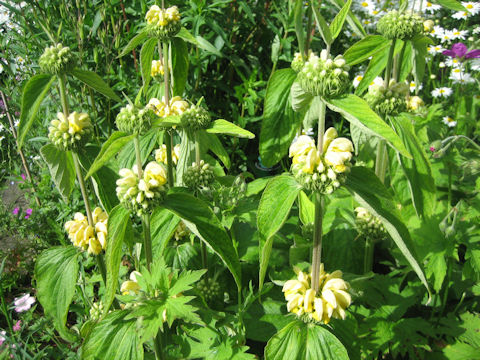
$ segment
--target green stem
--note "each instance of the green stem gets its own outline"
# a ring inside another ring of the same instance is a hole
[[[76,173],[77,175],[77,179],[79,183],[82,196],[84,201],[85,207],[86,212],[89,225],[93,228],[95,227],[92,214],[88,196],[86,190],[84,179],[80,165],[78,157],[78,155],[76,152],[72,152],[72,156]]]
[[[174,185],[173,167],[172,150],[173,146],[172,145],[172,134],[170,130],[167,130],[166,133],[166,140],[165,138],[166,143],[167,163],[167,179],[169,187],[173,187]]]
[[[393,39],[388,56],[387,63],[385,71],[385,87],[389,88],[390,79],[391,77],[393,57],[395,48],[396,40],[397,39]]]
[[[4,297],[3,288],[2,284],[0,282],[0,297],[2,309],[2,312],[7,322],[10,332],[12,335],[14,334],[12,324],[11,317],[9,316],[7,307],[5,301]]]
[[[393,77],[395,81],[398,81],[398,77],[400,73],[404,56],[406,49],[407,41],[404,41],[401,51],[397,59],[397,62],[393,72]]]
[[[94,257],[96,257],[97,264],[103,279],[105,286],[107,282],[106,277],[106,267],[103,255],[104,254],[100,253]]]
[[[388,159],[387,154],[386,148],[386,144],[384,140],[379,140],[378,147],[377,145],[377,150],[375,166],[375,173],[377,176],[381,181],[383,184],[385,181],[386,171]]]
[[[65,117],[68,118],[69,114],[69,108],[68,99],[66,93],[66,76],[65,74],[61,74],[59,75],[58,76],[60,93],[60,97],[63,110]]]
[[[314,230],[313,244],[312,263],[312,287],[314,291],[318,292],[319,286],[319,281],[321,264],[322,242],[322,232],[323,210],[323,201],[321,193],[315,193],[315,207]]]
[[[144,243],[147,269],[150,270],[150,265],[152,262],[152,244],[151,240],[150,221],[150,215],[147,214],[142,216],[142,223],[144,235]]]
[[[367,273],[373,270],[374,247],[374,243],[370,237],[369,236],[366,240],[365,246],[364,263],[364,273]]]
[[[319,112],[318,133],[318,138],[317,140],[318,150],[322,155],[323,153],[323,144],[325,129],[325,123],[326,107],[326,103],[323,101],[321,101],[320,112]]]
[[[308,58],[309,54],[309,49],[312,36],[312,9],[310,6],[307,9],[307,21],[306,38],[304,51],[303,56],[305,62]]]
[[[195,160],[197,165],[199,165],[201,160],[200,153],[200,143],[199,138],[197,133],[196,132],[194,136],[195,140]]]
[[[162,352],[163,346],[162,333],[159,329],[159,331],[155,337],[154,340],[154,347],[155,355],[156,359],[162,360],[166,359],[165,358],[163,351]]]
[[[137,134],[134,138],[134,143],[136,159],[136,163],[138,170],[138,175],[140,179],[143,175],[143,164],[141,158],[140,146],[139,139],[139,135]]]

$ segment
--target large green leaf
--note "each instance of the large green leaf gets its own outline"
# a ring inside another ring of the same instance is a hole
[[[354,33],[361,38],[363,38],[367,36],[367,34],[362,25],[361,21],[356,17],[352,11],[353,10],[350,10],[347,15],[347,21]],[[344,5],[344,0],[329,0],[330,3],[340,10]]]
[[[76,175],[72,155],[70,152],[66,152],[57,148],[52,144],[47,144],[40,149],[40,153],[47,164],[54,182],[59,192],[64,198],[68,198],[72,191],[75,183],[75,179]]]
[[[85,178],[86,179],[100,169],[104,165],[124,147],[128,143],[136,136],[134,135],[129,135],[122,132],[117,131],[112,133],[105,143],[103,145],[98,155],[89,169]]]
[[[77,257],[79,253],[75,247],[70,246],[64,247],[54,247],[44,251],[39,256],[35,265],[35,276],[37,284],[37,297],[44,309],[46,316],[53,318],[55,327],[62,337],[68,341],[73,341],[77,338],[73,333],[69,331],[65,325],[67,318],[68,310],[73,298],[78,277],[78,272],[79,266]]]
[[[303,53],[305,46],[305,35],[303,21],[304,14],[303,7],[303,0],[296,0],[295,3],[294,13],[295,29],[296,34],[299,48],[301,53]]]
[[[23,90],[21,104],[21,111],[20,120],[18,128],[18,144],[20,148],[22,146],[26,136],[30,129],[34,121],[39,108],[50,88],[55,78],[50,75],[44,74],[36,74],[28,81]]]
[[[229,169],[231,165],[231,162],[227,151],[221,142],[216,135],[212,133],[208,133],[205,131],[197,131],[196,136],[198,137],[201,147],[205,147],[204,154],[210,150],[218,157],[227,169]]]
[[[152,252],[154,258],[159,258],[164,256],[164,251],[168,244],[168,242],[174,234],[177,227],[180,222],[180,218],[173,213],[163,208],[159,207],[153,213],[150,220],[150,226],[152,242]]]
[[[188,76],[189,63],[188,54],[188,49],[185,41],[178,37],[173,39],[172,44],[172,56],[173,78],[173,95],[182,96],[184,91]]]
[[[352,4],[352,0],[347,0],[347,1],[336,16],[335,17],[330,25],[330,29],[332,36],[332,41],[336,39],[340,33],[342,29],[347,16],[350,10],[350,8]]]
[[[125,320],[126,316],[131,312],[127,310],[121,311],[115,311],[107,314],[105,318],[95,325],[87,337],[81,349],[81,359],[87,360],[110,359],[118,359],[139,360],[143,359],[143,347],[139,339],[137,329],[137,323],[136,319]]]
[[[117,95],[115,93],[100,76],[93,72],[92,71],[79,69],[78,68],[70,71],[69,73],[76,77],[79,80],[88,86],[104,95],[105,96],[120,103],[122,102],[121,98]]]
[[[231,240],[218,219],[206,203],[189,194],[181,193],[167,195],[165,200],[163,206],[184,220],[185,223],[190,230],[207,244],[223,261],[232,274],[238,287],[241,288],[241,270],[238,255]]]
[[[261,289],[268,265],[270,253],[272,248],[274,235],[278,232],[285,222],[296,198],[301,189],[301,187],[291,175],[281,175],[271,179],[268,183],[262,195],[257,212],[257,226],[262,237],[265,242],[262,247],[261,252],[261,256],[259,278],[260,287]]]
[[[143,88],[144,94],[147,94],[148,87],[151,79],[151,68],[154,55],[154,52],[158,42],[158,40],[154,38],[151,38],[145,42],[142,47],[140,53],[140,58],[141,72],[143,83]]]
[[[299,320],[294,320],[277,333],[269,340],[265,349],[265,360],[282,360],[286,359],[295,360],[349,360],[347,351],[341,342],[330,332],[322,326],[311,324],[307,324]]]
[[[366,208],[370,213],[379,218],[395,243],[424,285],[429,293],[429,302],[430,300],[430,292],[428,284],[422,269],[419,264],[414,253],[413,244],[408,229],[400,219],[401,218],[397,211],[392,198],[383,184],[371,170],[363,167],[353,167],[348,177],[345,185],[352,194],[354,198],[361,206]]]
[[[157,129],[152,129],[144,135],[140,136],[140,147],[141,159],[143,159],[143,166],[148,161],[151,153],[157,144],[157,137],[159,130]],[[118,163],[120,168],[132,168],[133,165],[136,164],[136,159],[134,143],[135,142],[131,141],[126,144],[120,152],[118,158]]]
[[[302,118],[300,114],[294,112],[290,103],[290,89],[296,77],[296,73],[291,69],[284,69],[274,72],[268,82],[264,106],[263,120],[260,134],[259,149],[262,163],[267,166],[272,166],[279,162],[285,155],[301,123]]]
[[[421,216],[430,217],[435,213],[436,203],[436,189],[435,182],[433,177],[430,163],[425,155],[423,148],[415,134],[413,126],[410,119],[406,117],[400,117],[393,120],[398,133],[402,137],[403,141],[413,158],[409,159],[399,156],[399,160],[408,182],[413,204],[418,215]]]
[[[466,11],[466,9],[459,1],[455,0],[433,0],[432,2],[440,5],[449,9],[457,11]]]
[[[222,119],[219,119],[212,122],[210,126],[206,130],[207,133],[222,134],[244,138],[252,139],[256,136],[254,134],[232,123]]]
[[[421,83],[425,74],[426,62],[427,57],[428,59],[428,53],[427,49],[429,45],[434,45],[433,41],[427,36],[423,36],[411,42],[413,47],[415,58],[414,56],[415,72],[415,80],[417,84]]]
[[[312,2],[311,5],[315,21],[317,25],[318,30],[324,41],[326,45],[331,45],[333,41],[332,35],[329,27],[325,19],[321,14],[318,8],[317,9],[317,4]]]
[[[360,127],[363,131],[387,141],[387,143],[399,152],[404,156],[411,158],[410,154],[405,147],[403,143],[396,133],[372,110],[364,100],[353,94],[350,94],[344,97],[336,99],[330,99],[326,101],[327,105],[330,109],[339,113],[346,119],[351,122]]]
[[[133,50],[140,44],[144,42],[147,38],[148,37],[148,33],[146,31],[142,31],[133,37],[126,46],[122,50],[122,51],[118,57],[122,57],[129,53]]]
[[[360,63],[381,51],[386,48],[390,46],[390,40],[387,39],[380,35],[369,35],[354,44],[345,52],[344,57],[348,65],[352,66]]]
[[[107,269],[106,287],[104,300],[105,312],[106,313],[113,301],[116,292],[118,288],[118,277],[121,259],[122,257],[122,247],[126,234],[132,231],[132,225],[129,217],[130,212],[121,205],[117,205],[109,214],[108,223],[107,245],[105,255],[106,271]]]

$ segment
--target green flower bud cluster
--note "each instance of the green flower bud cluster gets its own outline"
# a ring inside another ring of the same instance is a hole
[[[231,186],[218,185],[213,188],[209,195],[215,205],[219,208],[223,210],[232,210],[244,196],[246,192],[247,186],[246,182],[242,176],[237,176]]]
[[[313,239],[314,231],[314,223],[309,223],[307,224],[306,224],[301,227],[303,239],[304,238],[308,240],[312,240]]]
[[[215,176],[213,170],[208,163],[205,163],[202,159],[199,164],[195,163],[196,162],[192,163],[192,166],[188,167],[183,176],[183,181],[186,187],[194,191],[199,191],[205,188],[209,188],[215,180]]]
[[[63,112],[59,112],[57,115],[57,119],[52,120],[49,127],[49,132],[48,136],[51,142],[58,148],[62,150],[76,150],[88,140],[93,128],[88,114],[73,112],[66,118]]]
[[[407,110],[407,99],[409,92],[408,84],[402,82],[397,84],[393,78],[390,82],[390,86],[387,87],[384,83],[372,85],[369,88],[368,92],[365,96],[365,99],[371,108],[380,115],[396,115]]]
[[[424,30],[424,19],[417,14],[410,11],[401,12],[396,10],[392,10],[382,17],[378,22],[377,27],[377,31],[388,39],[393,39],[395,38],[403,40],[409,40],[413,38],[417,35],[423,34]]]
[[[152,112],[147,108],[140,109],[133,105],[129,104],[122,108],[116,118],[116,123],[117,127],[120,131],[125,132],[131,134],[144,134],[151,128]]]
[[[76,59],[74,55],[71,51],[69,47],[65,47],[59,44],[53,46],[47,47],[44,51],[39,60],[39,64],[41,71],[45,73],[54,75],[58,74],[62,74],[66,72],[74,67],[76,63]]]
[[[361,207],[357,207],[355,210],[356,214],[356,219],[355,221],[358,232],[366,237],[376,240],[380,240],[385,238],[387,233],[383,225],[379,219],[371,214],[365,208]]]
[[[161,42],[172,38],[181,30],[180,14],[177,7],[173,6],[165,10],[154,4],[148,11],[145,18],[147,22],[146,30],[149,35],[158,38]]]
[[[90,310],[90,319],[93,321],[98,321],[100,318],[102,314],[104,309],[104,305],[102,301],[98,301],[100,302],[94,302]]]
[[[301,53],[297,52],[294,55],[294,57],[291,64],[291,68],[297,73],[301,71],[305,63],[305,59],[303,57]],[[310,49],[308,55],[309,60],[312,59],[314,55]]]
[[[117,196],[121,203],[127,208],[136,212],[138,216],[149,213],[163,200],[166,190],[164,186],[167,182],[166,178],[167,176],[163,166],[153,161],[147,164],[143,173],[143,177],[140,178],[138,168],[135,164],[132,169],[123,168],[119,172],[120,177],[116,182],[117,187],[116,190]]]
[[[322,171],[316,171],[312,174],[304,172],[302,164],[293,164],[291,168],[292,172],[298,183],[302,185],[304,189],[311,191],[316,191],[325,194],[331,194],[338,188],[345,183],[347,175],[350,170],[350,165],[346,167],[345,171],[341,173],[337,173],[329,166],[324,166]]]
[[[181,115],[181,126],[186,129],[193,131],[204,129],[208,128],[211,122],[211,118],[209,112],[204,108],[199,105],[193,105],[184,111]]]
[[[326,98],[335,98],[344,95],[350,86],[349,73],[348,75],[349,67],[342,55],[339,55],[333,60],[326,50],[322,50],[320,57],[312,54],[298,74],[298,80],[303,90],[315,96],[320,96]]]
[[[222,293],[220,285],[216,279],[210,278],[205,279],[201,279],[197,284],[197,290],[202,296],[208,304],[215,303],[222,299]]]
[[[183,221],[180,221],[175,230],[174,235],[176,241],[179,241],[190,234],[190,230],[187,227]]]

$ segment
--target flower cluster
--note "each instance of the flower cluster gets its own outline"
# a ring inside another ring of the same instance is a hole
[[[319,281],[319,288],[318,292],[311,288],[311,274],[307,274],[297,270],[297,279],[289,280],[285,283],[282,290],[287,301],[287,310],[306,320],[313,320],[327,324],[330,322],[331,318],[345,319],[346,315],[345,309],[351,304],[351,296],[348,291],[350,285],[342,279],[342,273],[339,269],[329,274],[324,271],[324,265],[321,263]]]
[[[98,321],[103,313],[104,309],[104,305],[102,301],[101,300],[97,302],[95,302],[93,303],[90,309],[90,319],[94,321]]]
[[[58,74],[62,74],[66,72],[74,67],[76,63],[76,59],[74,55],[71,51],[69,47],[64,47],[61,43],[53,46],[47,47],[44,52],[39,59],[39,65],[41,70],[45,73],[54,75]]]
[[[216,279],[212,278],[205,278],[198,281],[196,286],[197,291],[201,293],[207,304],[213,304],[217,302],[222,299],[222,293],[220,285]]]
[[[88,135],[92,132],[93,128],[88,114],[73,112],[67,118],[64,113],[60,112],[57,115],[57,119],[52,120],[50,124],[48,137],[55,146],[61,149],[66,150],[76,149],[88,140]]]
[[[208,111],[203,107],[199,105],[193,105],[187,109],[182,113],[181,118],[181,126],[187,130],[194,131],[208,128],[211,122],[211,117]]]
[[[298,74],[298,80],[303,90],[315,96],[320,96],[326,98],[332,98],[339,97],[345,94],[350,84],[348,71],[350,69],[342,55],[338,55],[333,60],[326,50],[321,50],[320,57],[311,52],[308,59],[303,65]],[[291,67],[299,68],[294,59]]]
[[[407,99],[409,92],[409,86],[405,83],[402,82],[398,83],[392,79],[387,87],[383,80],[373,85],[369,86],[368,92],[365,97],[365,99],[372,109],[379,114],[383,116],[387,115],[391,115],[393,116],[407,110]]]
[[[190,234],[190,230],[187,228],[186,224],[182,221],[180,221],[177,226],[175,230],[174,235],[176,241],[179,241],[185,237]]]
[[[355,208],[356,215],[356,219],[355,221],[358,232],[363,235],[372,239],[379,240],[383,239],[386,235],[386,231],[383,225],[379,219],[373,215],[366,209],[362,207]]]
[[[151,75],[154,79],[156,77],[160,78],[163,78],[165,72],[163,62],[160,60],[153,60],[151,66]]]
[[[392,10],[382,17],[377,24],[377,31],[388,39],[394,39],[409,40],[424,32],[424,19],[420,16],[410,11],[400,12],[396,10]]]
[[[130,279],[131,280],[124,281],[121,286],[120,292],[124,295],[129,295],[131,292],[137,295],[140,290],[140,286],[138,285],[137,278],[139,276],[143,276],[137,271],[132,271],[129,277]]]
[[[163,144],[160,148],[155,151],[155,159],[158,163],[162,163],[166,165],[167,165],[167,149],[165,144]],[[177,163],[180,157],[180,144],[178,144],[173,147],[172,152],[172,160],[174,164],[178,164]]]
[[[163,41],[171,38],[175,36],[179,31],[181,27],[180,18],[180,14],[176,6],[172,6],[165,10],[156,5],[152,5],[146,14],[147,27],[146,28],[150,35],[158,38]]]
[[[188,167],[183,176],[183,181],[185,186],[192,190],[197,191],[210,186],[215,179],[215,176],[213,170],[208,163],[205,163],[202,159],[198,164],[194,162],[192,166]]]
[[[124,168],[119,171],[120,179],[116,181],[117,186],[116,190],[117,196],[124,206],[136,212],[140,216],[145,212],[151,211],[154,207],[156,203],[160,202],[164,198],[165,189],[163,185],[167,182],[167,176],[164,167],[156,162],[152,161],[146,165],[142,178],[140,177],[138,168],[135,164],[132,169],[128,169]]]
[[[74,220],[68,221],[65,224],[65,228],[68,232],[68,236],[74,246],[88,251],[89,254],[98,255],[101,251],[106,249],[107,241],[107,232],[108,214],[98,207],[92,212],[94,226],[90,226],[86,217],[81,213],[77,212],[74,216]]]
[[[15,311],[18,313],[26,311],[30,309],[32,305],[36,302],[35,298],[29,294],[26,294],[18,298],[15,298],[14,301]]]
[[[306,189],[318,191],[322,193],[330,194],[343,183],[351,166],[350,161],[352,157],[353,145],[349,139],[341,137],[339,138],[337,132],[334,128],[328,128],[323,137],[323,148],[321,153],[317,148],[314,141],[311,137],[304,135],[300,136],[290,147],[289,156],[293,158],[292,163],[292,172],[297,179]]]
[[[162,100],[155,98],[151,98],[147,106],[154,111],[155,114],[160,117],[165,118],[169,116],[175,115],[179,116],[189,108],[189,104],[180,97],[176,96],[169,100],[169,104],[165,104],[165,100],[162,96]]]
[[[143,134],[148,131],[151,127],[151,121],[150,108],[148,107],[140,109],[135,106],[131,104],[129,104],[122,108],[116,118],[116,122],[117,128],[121,131],[131,134]]]

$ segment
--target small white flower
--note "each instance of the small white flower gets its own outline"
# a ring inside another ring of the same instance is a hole
[[[468,36],[468,30],[459,30],[455,28],[451,30],[452,32],[452,38],[453,40],[458,39],[465,40],[466,36]]]
[[[424,0],[422,5],[423,5],[422,7],[424,10],[429,12],[432,13],[436,11],[441,9],[441,6],[436,4],[432,4],[431,2]]]
[[[1,137],[0,135],[0,145],[2,142],[5,138],[6,137],[2,135]]]
[[[21,120],[14,120],[14,125],[17,129],[20,121]]]
[[[471,15],[478,15],[476,14],[480,13],[480,3],[471,1],[469,2],[462,2],[462,4],[467,10]]]
[[[473,29],[472,34],[480,34],[480,26],[477,26]]]
[[[452,18],[459,20],[461,19],[465,20],[469,16],[469,12],[467,11],[458,11],[452,15]]]
[[[427,47],[427,50],[430,54],[434,56],[438,54],[443,52],[445,49],[440,45],[432,46],[434,45]]]
[[[436,98],[441,97],[449,97],[453,92],[451,88],[445,87],[440,87],[442,88],[437,88],[432,91],[432,96]]]
[[[446,66],[450,67],[463,69],[463,65],[459,58],[454,57],[456,58],[447,58],[445,62]]]
[[[439,38],[442,43],[450,41],[453,39],[453,32],[450,30],[445,30],[441,37],[439,37]]]
[[[15,308],[15,310],[17,313],[26,311],[30,309],[31,307],[35,302],[36,301],[34,297],[29,294],[25,294],[25,295],[19,298],[15,298],[14,302]]]
[[[449,127],[455,127],[457,123],[454,119],[448,116],[444,116],[442,122],[445,124]]]
[[[412,80],[409,84],[409,88],[411,93],[415,92],[415,91],[417,87],[416,83],[413,81]],[[422,90],[423,89],[423,85],[421,84],[418,85],[418,90]],[[408,82],[407,83],[408,85]]]
[[[431,35],[432,35],[440,39],[441,39],[445,31],[445,29],[438,25],[435,25],[432,31],[431,30]]]
[[[470,69],[473,71],[480,71],[480,59],[476,58],[478,59],[472,59],[470,62]]]
[[[453,82],[453,83],[458,84],[467,84],[475,82],[474,78],[468,73],[463,72],[462,69],[457,68],[453,68],[451,73],[449,79],[454,81]]]
[[[355,77],[353,81],[353,84],[354,88],[357,88],[359,84],[363,78],[363,75],[359,75],[355,76]]]

